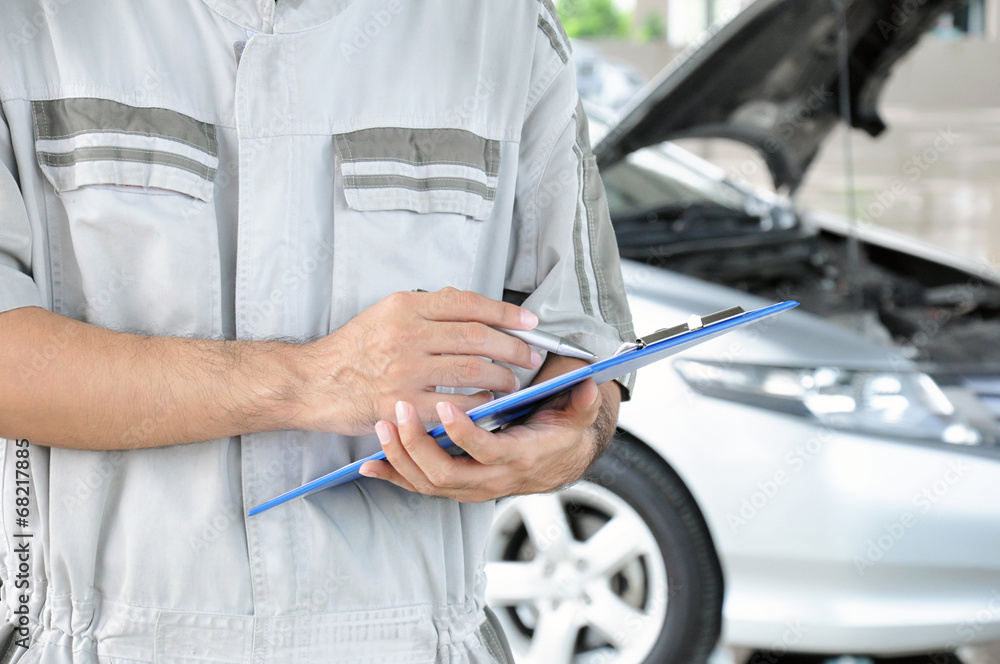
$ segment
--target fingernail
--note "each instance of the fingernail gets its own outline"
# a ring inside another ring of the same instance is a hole
[[[402,424],[406,422],[409,418],[409,411],[406,403],[402,401],[397,401],[395,406],[395,410],[398,424]]]
[[[521,383],[518,377],[516,375],[514,376],[515,380],[515,385],[514,390],[515,392],[520,390],[521,388]]]
[[[384,422],[380,421],[375,425],[375,431],[378,438],[381,444],[383,445],[387,444],[390,438],[388,428]]]
[[[365,464],[359,469],[359,473],[363,476],[373,478],[377,478],[377,475],[371,471],[367,464]]]
[[[442,424],[448,425],[454,422],[454,413],[450,404],[446,402],[440,402],[436,404],[436,409],[439,417]]]
[[[539,322],[537,316],[533,313],[526,310],[521,310],[521,319],[522,325],[528,328],[532,328],[536,327]]]
[[[531,351],[531,357],[530,362],[533,369],[541,365],[542,361],[542,358],[539,352],[533,349]]]

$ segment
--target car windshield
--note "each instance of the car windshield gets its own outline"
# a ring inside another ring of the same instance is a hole
[[[745,197],[734,187],[695,168],[692,162],[697,159],[692,155],[683,156],[678,154],[682,149],[670,144],[640,150],[630,155],[624,160],[601,170],[612,218],[642,214],[663,214],[675,210],[679,211],[692,206],[702,207],[706,206],[727,208],[738,214],[745,212]],[[706,164],[704,170],[709,171],[713,168]]]
[[[658,146],[642,149],[602,171],[610,212],[621,254],[631,258],[663,257],[680,253],[708,242],[718,242],[758,236],[779,227],[790,228],[793,217],[779,214],[779,208],[766,203],[728,181],[722,171],[675,145],[666,142]]]
[[[622,256],[638,258],[680,252],[695,244],[757,235],[762,232],[789,229],[796,225],[794,213],[762,198],[750,190],[741,188],[726,177],[725,172],[670,141],[635,151],[619,162],[601,169],[610,214]],[[601,110],[585,104],[589,121],[589,132],[592,144],[596,145],[607,132],[609,124]]]
[[[722,170],[670,142],[666,142],[659,145],[639,150],[611,166],[602,168],[601,173],[612,218],[647,216],[672,216],[673,211],[682,211],[691,207],[728,209],[737,214],[746,213],[747,195],[727,181]],[[592,104],[585,104],[589,121],[589,133],[592,145],[596,145],[609,129],[609,113]]]

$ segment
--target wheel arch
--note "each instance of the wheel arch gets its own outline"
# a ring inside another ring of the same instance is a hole
[[[712,529],[704,515],[701,504],[693,492],[689,489],[686,481],[666,459],[653,447],[627,429],[619,426],[616,430],[612,446],[618,441],[626,442],[640,450],[643,455],[649,457],[643,461],[658,465],[663,472],[667,473],[675,478],[678,490],[682,490],[696,509],[692,515],[698,522],[710,544],[713,555],[713,563],[723,581],[723,589],[726,581],[725,569],[721,562]]]
[[[666,492],[679,492],[684,495],[668,498],[673,505],[684,504],[691,508],[677,513],[686,523],[686,527],[700,532],[711,555],[698,558],[697,563],[702,569],[703,578],[718,578],[719,588],[708,590],[717,597],[720,610],[716,618],[716,638],[721,637],[724,618],[722,608],[724,603],[726,583],[725,569],[722,564],[712,531],[704,515],[701,505],[682,477],[670,463],[650,445],[626,429],[619,427],[616,431],[613,442],[605,453],[620,457],[627,454],[626,460],[634,464],[648,464],[656,467],[658,471],[673,479],[661,488]],[[595,477],[589,472],[584,478]]]

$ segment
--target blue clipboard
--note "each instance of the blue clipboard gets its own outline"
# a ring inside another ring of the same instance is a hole
[[[569,372],[487,403],[468,411],[469,417],[483,428],[492,430],[528,414],[544,400],[563,392],[591,377],[599,385],[676,354],[734,329],[798,306],[797,301],[786,301],[780,303],[743,313],[628,350],[601,361]],[[358,471],[366,461],[386,459],[384,452],[379,451],[252,508],[249,512],[251,516],[296,498],[363,478]],[[428,431],[444,448],[455,446],[440,425]]]

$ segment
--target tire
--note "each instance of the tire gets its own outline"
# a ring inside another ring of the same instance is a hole
[[[679,477],[663,461],[636,440],[620,435],[581,481],[550,495],[516,497],[499,503],[487,550],[487,601],[498,616],[519,664],[583,664],[600,661],[609,664],[703,664],[713,649],[720,633],[723,584],[721,569],[709,533],[697,505]]]

